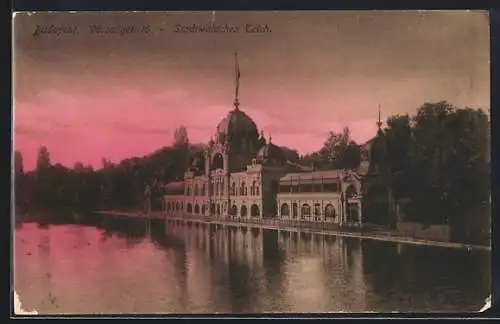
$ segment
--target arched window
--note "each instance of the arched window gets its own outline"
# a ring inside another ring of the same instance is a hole
[[[199,189],[198,184],[195,184],[194,187],[194,196],[198,196],[199,194]]]
[[[292,206],[292,214],[294,219],[296,219],[298,216],[298,205],[297,203],[293,203]]]
[[[189,196],[190,196],[191,192],[190,191],[190,187],[189,183],[186,187],[186,195]]]
[[[246,194],[246,184],[244,180],[241,184],[240,189],[240,195],[243,196]]]
[[[328,220],[333,220],[335,217],[335,209],[333,205],[331,204],[327,204],[325,207],[325,218]]]
[[[206,194],[206,185],[204,182],[202,185],[201,192],[201,196],[205,196]]]
[[[303,204],[301,210],[301,214],[302,218],[310,217],[311,215],[311,209],[310,205],[306,204]]]
[[[288,204],[285,203],[281,205],[280,212],[281,216],[285,217],[289,217],[290,215],[290,209]]]
[[[211,170],[222,169],[223,169],[224,165],[224,160],[222,154],[218,153],[216,153],[212,159]]]
[[[254,196],[255,194],[256,185],[256,181],[254,181],[252,182],[251,191],[251,196]]]
[[[217,215],[220,216],[221,215],[221,211],[220,204],[217,204]]]
[[[352,198],[356,196],[357,196],[357,191],[354,185],[352,184],[351,184],[347,187],[346,192],[346,198]]]
[[[200,210],[200,208],[198,204],[195,204],[195,206],[194,210],[195,214],[199,214]]]
[[[251,215],[252,217],[256,217],[260,216],[260,210],[258,206],[259,205],[253,204],[251,207]]]
[[[216,210],[215,207],[215,203],[212,203],[210,209],[211,216],[212,215],[214,215]]]
[[[320,217],[321,213],[321,204],[317,203],[315,204],[314,205],[314,216],[316,217]]]
[[[259,196],[260,192],[259,194],[259,185],[257,184],[255,188],[255,195],[258,196]]]
[[[202,207],[201,214],[204,215],[205,215],[206,211],[206,204],[203,204]]]
[[[213,181],[210,185],[210,194],[213,195],[214,195],[215,191],[215,184]]]
[[[189,203],[188,202],[187,209],[187,213],[192,213],[192,205]]]
[[[230,215],[236,216],[237,214],[237,206],[235,205],[233,205],[230,210]]]
[[[231,194],[232,196],[236,196],[236,183],[234,182],[232,182],[231,187]]]
[[[180,203],[178,202],[176,202],[176,207],[175,208],[177,211],[181,209],[180,207]]]
[[[247,217],[247,207],[245,205],[241,206],[241,208],[240,213],[241,217]]]

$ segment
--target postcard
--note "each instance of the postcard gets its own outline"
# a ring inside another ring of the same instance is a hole
[[[486,11],[266,11],[256,12],[204,11],[192,12],[17,12],[13,18],[13,255],[12,266],[17,315],[113,315],[274,314],[393,313],[478,313],[489,299],[491,288],[490,94],[490,52],[489,17]]]

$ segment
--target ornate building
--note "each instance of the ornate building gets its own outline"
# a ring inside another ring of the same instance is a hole
[[[209,142],[208,149],[194,160],[191,166],[185,173],[183,181],[169,183],[165,186],[164,207],[167,213],[178,216],[204,216],[218,218],[276,218],[338,223],[354,223],[358,224],[362,222],[361,188],[361,176],[369,163],[366,159],[361,163],[359,173],[351,170],[306,171],[301,167],[288,161],[284,153],[280,147],[272,143],[271,138],[266,141],[253,120],[241,110],[238,95],[240,72],[236,61],[236,94],[233,108],[217,126],[214,136]]]

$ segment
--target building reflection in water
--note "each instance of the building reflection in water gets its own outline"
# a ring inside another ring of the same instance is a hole
[[[293,312],[430,311],[458,311],[479,309],[489,291],[490,280],[488,255],[457,250],[400,246],[391,243],[321,235],[239,227],[215,227],[207,224],[189,226],[170,223],[163,227],[152,226],[148,228],[146,223],[110,223],[100,228],[70,225],[59,225],[41,229],[32,224],[26,224],[15,233],[15,282],[23,304],[29,309],[35,308],[42,313],[252,313]]]
[[[281,232],[280,237],[280,245],[285,252],[284,271],[286,275],[283,294],[294,312],[322,312],[365,311],[365,301],[364,292],[366,288],[362,272],[361,245],[358,241],[351,241],[349,246],[344,239],[333,237],[327,237],[316,234],[302,233],[293,233]],[[347,249],[351,249],[348,254]]]

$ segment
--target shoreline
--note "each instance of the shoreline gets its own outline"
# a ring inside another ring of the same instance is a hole
[[[460,249],[491,251],[491,246],[487,246],[471,244],[420,239],[416,238],[399,236],[385,233],[378,233],[374,231],[366,233],[342,230],[322,229],[307,227],[292,226],[275,221],[253,222],[252,221],[244,222],[236,220],[225,220],[209,218],[191,217],[187,218],[179,217],[172,217],[163,212],[151,212],[149,216],[141,212],[114,211],[110,210],[108,211],[95,211],[94,213],[105,216],[110,216],[132,218],[147,218],[157,220],[164,220],[179,221],[187,223],[195,223],[236,226],[249,227],[295,232],[302,232],[314,234],[329,235],[381,241],[422,246],[430,246]]]

